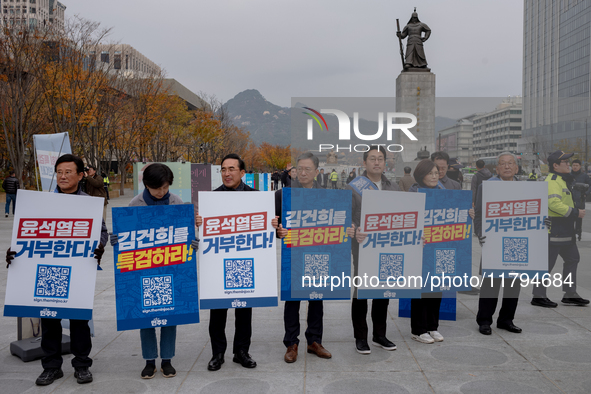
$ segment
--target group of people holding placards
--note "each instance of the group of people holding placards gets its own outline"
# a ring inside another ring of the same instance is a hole
[[[306,352],[328,360],[333,356],[323,345],[324,301],[351,299],[351,315],[356,352],[371,354],[370,344],[391,352],[397,346],[386,337],[389,299],[409,300],[411,339],[428,344],[445,340],[438,330],[442,302],[455,292],[481,288],[477,321],[481,334],[490,335],[500,287],[504,293],[497,327],[517,334],[522,331],[513,322],[522,283],[535,283],[533,306],[557,307],[544,293],[549,285],[561,285],[565,293],[562,303],[574,306],[590,303],[576,293],[576,269],[579,258],[573,223],[586,213],[574,207],[572,199],[573,178],[569,177],[568,154],[557,150],[549,158],[550,175],[545,182],[513,183],[518,169],[514,154],[504,153],[498,156],[497,175],[478,186],[473,203],[472,192],[458,189],[446,175],[446,153],[438,152],[417,164],[413,174],[416,181],[406,193],[384,176],[386,153],[383,147],[373,146],[363,156],[365,170],[343,190],[326,190],[317,183],[318,158],[310,152],[297,157],[291,186],[275,192],[245,193],[256,190],[243,183],[244,161],[233,153],[221,160],[222,186],[211,192],[199,192],[199,212],[168,191],[175,177],[167,166],[156,162],[143,169],[144,190],[125,208],[113,208],[113,230],[109,241],[114,248],[118,330],[139,329],[144,365],[140,375],[145,379],[153,378],[158,370],[156,360],[160,356],[160,369],[164,377],[175,377],[176,325],[199,323],[199,309],[210,309],[209,330],[213,354],[206,368],[214,372],[224,365],[227,342],[225,331],[228,309],[235,309],[233,361],[249,369],[257,366],[250,354],[253,307],[278,306],[276,244],[281,243],[280,296],[284,302],[284,362],[291,363],[298,361],[301,301],[307,300]],[[107,240],[107,230],[102,217],[102,201],[76,198],[84,166],[78,157],[66,154],[56,161],[57,189],[51,200],[36,192],[20,192],[11,247],[6,254],[9,270],[4,316],[42,316],[43,372],[35,383],[47,386],[63,376],[60,319],[70,319],[72,362],[78,383],[92,382],[90,328],[96,266],[89,263],[94,258],[100,262]],[[480,277],[472,276],[472,233],[477,236],[483,248]],[[548,276],[559,254],[565,261],[563,276]],[[368,300],[371,300],[372,337],[369,342]],[[35,283],[34,295],[24,289],[29,281]],[[155,333],[160,327],[160,342]]]

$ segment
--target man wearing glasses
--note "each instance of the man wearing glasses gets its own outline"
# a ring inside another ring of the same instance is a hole
[[[331,353],[322,346],[323,324],[323,300],[313,300],[308,302],[307,327],[305,334],[307,342],[307,352],[312,353],[321,358],[328,359],[332,357]],[[284,323],[285,333],[283,341],[287,349],[284,358],[285,363],[292,363],[297,361],[300,329],[300,319],[299,315],[300,307],[300,301],[285,301],[284,312]],[[306,152],[298,157],[296,167],[297,175],[297,179],[292,181],[291,188],[298,188],[317,189],[322,187],[314,179],[318,174],[319,159],[310,152]],[[281,221],[282,203],[282,190],[275,192],[275,209],[276,215]],[[279,237],[282,238],[287,235],[288,230],[279,227],[277,231]]]
[[[354,272],[355,277],[359,275],[359,247],[368,235],[357,230],[361,222],[362,190],[381,190],[400,191],[398,185],[389,181],[383,174],[385,167],[386,152],[384,146],[371,145],[369,151],[364,153],[364,159],[365,173],[351,181],[347,187],[353,191],[352,212],[352,218],[354,233],[352,240],[352,249]],[[371,350],[368,344],[368,326],[367,322],[368,300],[357,298],[357,292],[355,288],[351,309],[356,349],[359,354],[370,354]],[[396,345],[386,338],[386,327],[389,299],[373,299],[371,315],[373,324],[373,332],[372,343],[377,346],[389,351],[396,350]]]
[[[450,159],[448,153],[441,151],[432,154],[431,159],[436,165],[439,172],[439,181],[444,188],[450,190],[461,190],[462,188],[459,182],[451,179],[447,176],[447,174],[449,167],[449,163]]]
[[[582,306],[589,304],[589,300],[581,298],[576,291],[577,269],[580,258],[579,252],[575,240],[576,235],[575,228],[575,222],[577,218],[583,218],[586,210],[575,208],[572,197],[574,178],[570,172],[569,159],[573,154],[557,150],[548,157],[548,164],[550,173],[546,179],[548,186],[548,207],[551,224],[549,232],[549,238],[548,273],[552,272],[559,254],[564,260],[563,271],[562,275],[564,296],[561,300],[562,304]],[[545,286],[534,285],[532,305],[550,308],[558,307],[556,303],[547,298]]]
[[[62,353],[62,330],[61,319],[49,318],[41,318],[42,333],[41,345],[44,355],[41,362],[44,369],[36,381],[36,385],[45,386],[64,376],[61,366],[63,362]],[[74,356],[71,363],[75,370],[74,376],[79,384],[89,383],[93,381],[93,377],[89,369],[93,362],[89,355],[92,349],[91,332],[87,320],[80,320],[70,319],[71,352]],[[89,196],[81,190],[80,183],[84,175],[84,163],[80,158],[71,154],[65,154],[58,158],[55,164],[57,187],[54,193],[60,193]],[[100,263],[108,237],[108,231],[103,219],[102,224],[100,242],[98,248],[94,250],[94,258]],[[7,252],[6,261],[10,265],[16,253],[9,248]]]
[[[248,353],[251,342],[252,328],[252,308],[235,308],[235,331],[233,343],[234,362],[240,364],[245,368],[255,368],[257,364]],[[209,333],[211,341],[213,355],[208,365],[208,370],[213,371],[219,370],[225,361],[224,356],[227,346],[227,341],[225,333],[228,309],[210,309]],[[251,188],[242,181],[242,178],[245,174],[245,164],[238,154],[227,154],[222,160],[221,165],[221,171],[223,184],[213,191],[223,191],[227,192],[238,191],[257,191],[257,189]],[[277,229],[278,218],[273,218],[272,223],[273,227]],[[202,223],[202,218],[198,213],[196,216],[196,223]]]

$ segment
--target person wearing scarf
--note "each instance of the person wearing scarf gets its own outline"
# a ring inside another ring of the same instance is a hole
[[[439,320],[439,314],[442,297],[442,292],[426,293],[425,297],[411,300],[411,334],[412,339],[422,343],[430,344],[436,342],[440,342],[444,340],[443,336],[438,332]],[[425,159],[418,163],[414,171],[413,176],[417,182],[410,187],[409,192],[418,192],[418,188],[440,189],[444,189],[439,181],[439,174],[437,166],[434,162],[428,159]]]
[[[169,188],[173,183],[174,175],[168,166],[160,163],[152,163],[145,168],[143,174],[144,191],[133,198],[128,206],[146,206],[169,205],[183,204],[182,199],[178,196],[169,192]],[[155,328],[140,329],[140,335],[142,351],[142,356],[146,360],[146,364],[140,375],[144,379],[150,379],[154,377],[156,372],[156,359],[158,355],[158,346]],[[163,376],[168,378],[176,376],[176,370],[171,364],[171,359],[175,356],[176,326],[164,326],[160,328],[160,345],[161,369]]]

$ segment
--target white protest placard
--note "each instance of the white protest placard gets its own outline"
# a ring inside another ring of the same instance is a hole
[[[546,182],[487,181],[482,184],[482,236],[486,236],[486,241],[482,248],[482,270],[483,276],[488,276],[510,278],[512,274],[524,274],[530,277],[539,276],[548,272],[548,230],[544,224],[544,220],[548,214],[548,188]]]
[[[90,320],[92,313],[97,267],[94,251],[99,246],[101,230],[104,199],[95,197],[19,190],[17,196],[19,204],[16,208],[12,237],[11,250],[17,253],[8,271],[4,312],[5,316]]]
[[[361,286],[358,286],[358,298],[371,299],[420,297],[423,279],[422,274],[423,246],[421,241],[424,227],[425,193],[410,193],[390,191],[364,190],[362,198],[361,223],[359,231],[369,234],[359,246],[359,267],[357,275],[363,279]]]
[[[203,218],[203,224],[200,228],[199,269],[200,309],[211,309],[278,306],[277,278],[277,257],[275,231],[271,223],[274,216],[274,192],[218,192],[199,192],[200,214]]]

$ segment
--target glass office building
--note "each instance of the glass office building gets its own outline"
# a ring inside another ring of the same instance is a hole
[[[590,81],[591,9],[591,1],[579,0],[524,0],[524,41],[523,64],[523,131],[519,146],[520,151],[538,151],[543,158],[560,143],[567,139],[571,145],[581,144],[580,158],[585,158],[585,140],[588,136],[591,119]]]

